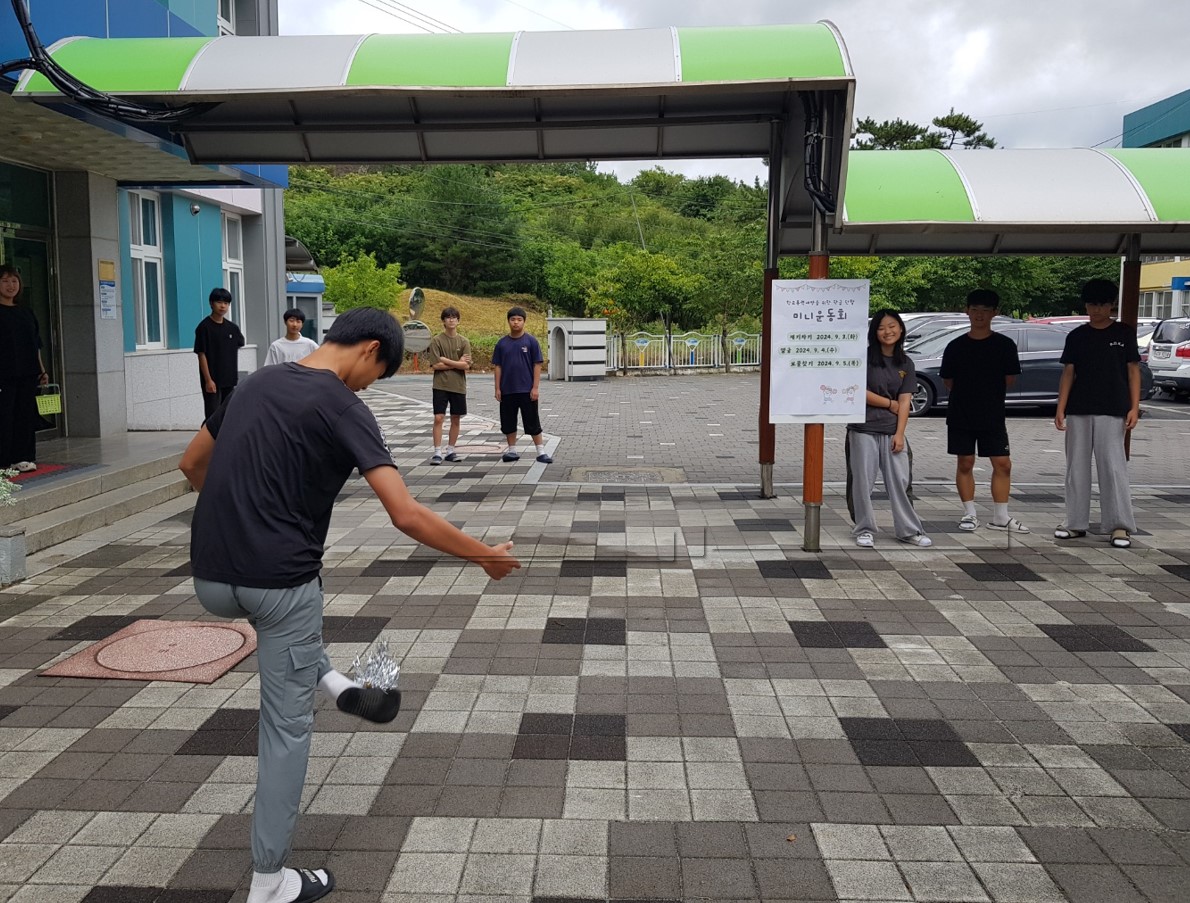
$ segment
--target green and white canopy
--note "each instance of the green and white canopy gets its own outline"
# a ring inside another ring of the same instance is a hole
[[[252,163],[337,162],[415,162],[619,159],[763,156],[770,151],[770,121],[802,116],[794,91],[830,91],[838,122],[849,121],[854,79],[842,41],[833,26],[823,24],[720,28],[666,28],[588,32],[129,39],[66,39],[50,49],[55,61],[93,88],[122,97],[173,105],[210,101],[213,108],[180,124],[178,130],[193,161]],[[25,72],[16,95],[50,102],[61,97],[43,76]]]
[[[1084,253],[1123,254],[1128,235],[1139,235],[1142,253],[1185,252],[1190,249],[1190,150],[1161,148],[1101,150],[1088,149],[944,151],[940,150],[851,152],[840,223],[830,242],[833,254],[973,254]],[[799,253],[795,234],[786,253]]]

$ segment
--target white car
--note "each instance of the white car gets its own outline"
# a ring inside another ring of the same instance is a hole
[[[1153,374],[1155,387],[1171,392],[1182,399],[1190,396],[1190,317],[1163,320],[1156,328],[1149,343],[1148,364]]]

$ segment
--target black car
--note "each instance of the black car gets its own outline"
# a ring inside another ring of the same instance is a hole
[[[1081,323],[1046,324],[1019,322],[995,330],[1017,343],[1022,372],[1006,395],[1006,405],[1010,407],[1052,406],[1057,404],[1059,382],[1063,368],[1060,359],[1067,334]],[[968,331],[970,324],[960,324],[923,339],[907,350],[914,360],[917,376],[917,387],[912,399],[910,411],[911,416],[920,416],[934,408],[947,406],[948,394],[939,373],[943,353],[949,342]],[[1149,398],[1153,391],[1153,375],[1146,364],[1141,362],[1141,398]]]

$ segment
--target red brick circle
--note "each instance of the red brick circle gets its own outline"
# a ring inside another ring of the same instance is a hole
[[[129,636],[100,649],[96,656],[97,663],[108,669],[130,673],[167,672],[197,667],[231,655],[243,647],[246,639],[242,632],[216,625],[179,625]]]

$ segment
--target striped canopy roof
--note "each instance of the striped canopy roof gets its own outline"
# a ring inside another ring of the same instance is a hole
[[[863,151],[850,153],[840,233],[830,239],[834,253],[933,254],[1029,253],[1121,253],[1128,235],[1140,235],[1142,251],[1153,253],[1190,251],[1190,149],[1104,149]]]
[[[79,79],[106,93],[169,105],[209,101],[213,108],[182,123],[177,129],[195,162],[409,162],[621,159],[759,156],[769,153],[771,120],[800,118],[801,108],[792,93],[799,90],[826,92],[839,121],[849,120],[854,80],[841,38],[829,23],[757,27],[675,28],[581,32],[124,39],[67,38],[50,49],[55,60]],[[54,103],[62,98],[42,75],[25,72],[16,95]]]

